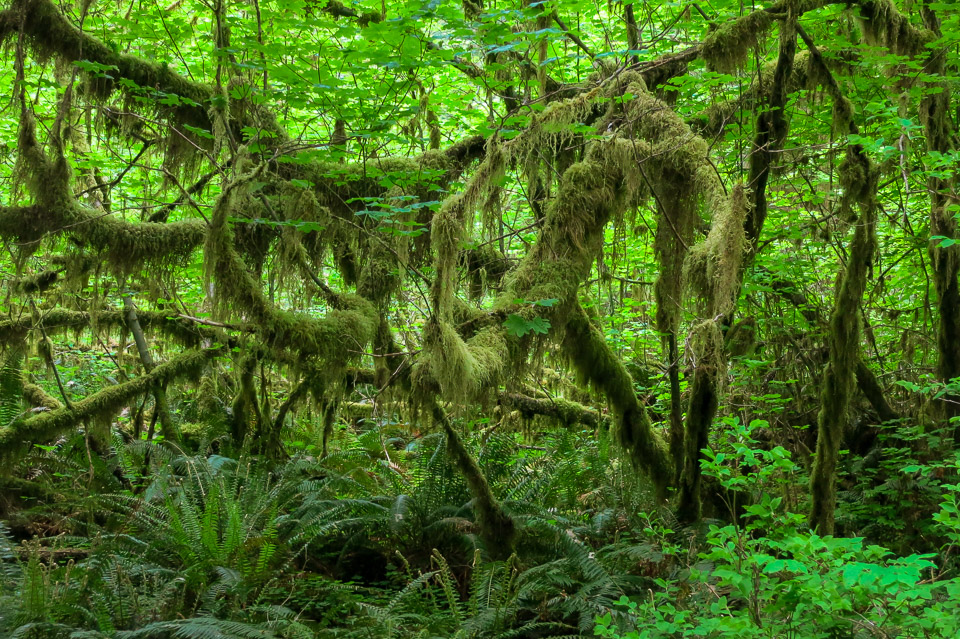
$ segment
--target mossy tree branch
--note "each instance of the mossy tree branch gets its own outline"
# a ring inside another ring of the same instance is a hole
[[[597,428],[607,423],[607,418],[593,409],[563,398],[556,397],[543,399],[510,392],[503,392],[498,394],[498,398],[502,406],[518,411],[523,415],[527,417],[539,415],[551,418],[568,427],[579,425]]]
[[[513,554],[516,532],[516,525],[510,516],[505,513],[495,497],[482,471],[474,458],[467,449],[445,412],[436,399],[431,399],[430,408],[434,421],[440,425],[446,436],[447,448],[451,458],[465,478],[472,497],[481,538],[491,556],[496,559],[503,559]]]
[[[3,455],[7,455],[33,443],[44,443],[90,419],[112,417],[133,399],[151,391],[156,384],[166,384],[179,379],[197,379],[211,358],[223,351],[222,346],[205,349],[188,351],[156,367],[152,371],[132,380],[106,388],[79,401],[73,402],[72,407],[48,411],[15,423],[0,431],[0,449]]]
[[[667,446],[653,429],[646,410],[638,398],[632,377],[580,305],[576,303],[569,313],[562,343],[563,352],[582,379],[604,394],[612,406],[616,421],[615,433],[619,442],[628,452],[633,463],[648,474],[660,499],[664,498],[673,477],[673,466]]]
[[[138,354],[145,371],[149,373],[155,368],[155,364],[139,321],[137,310],[130,295],[123,295],[123,302],[127,326],[134,338]],[[155,409],[158,413],[161,427],[161,432],[167,440],[178,444],[181,440],[181,435],[178,427],[173,420],[170,410],[165,388],[159,384],[152,389],[155,401]]]

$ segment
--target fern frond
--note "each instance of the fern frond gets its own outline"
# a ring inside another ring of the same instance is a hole
[[[177,639],[274,639],[278,636],[270,630],[260,626],[236,621],[225,620],[209,617],[197,617],[182,620],[155,622],[135,631],[120,631],[115,634],[116,639],[157,639],[169,637]]]
[[[22,415],[22,400],[24,391],[22,366],[23,362],[23,350],[21,346],[14,346],[9,351],[0,368],[0,427],[7,427]]]

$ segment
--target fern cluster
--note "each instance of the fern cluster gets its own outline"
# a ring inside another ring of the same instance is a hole
[[[460,637],[589,636],[593,619],[633,586],[624,576],[637,561],[630,541],[603,543],[630,517],[617,495],[644,499],[639,486],[614,488],[623,476],[606,446],[569,433],[546,441],[550,455],[508,434],[472,438],[468,443],[504,506],[522,526],[518,554],[499,562],[489,561],[476,529],[470,493],[446,454],[443,434],[388,442],[376,429],[357,434],[322,461],[301,455],[277,466],[252,457],[185,456],[167,447],[115,440],[119,472],[130,478],[149,462],[151,481],[141,488],[91,496],[71,492],[63,506],[74,511],[59,524],[83,535],[17,547],[4,536],[0,549],[9,579],[0,626],[13,637]],[[36,451],[34,460],[65,481],[68,473],[54,472],[56,451]],[[77,547],[77,555],[61,561],[55,551],[67,545]],[[100,481],[109,482],[107,469],[94,470]]]

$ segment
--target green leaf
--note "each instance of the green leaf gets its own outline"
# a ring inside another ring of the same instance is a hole
[[[528,320],[516,314],[510,314],[503,325],[506,327],[509,334],[521,338],[532,332],[540,334],[546,334],[551,326],[548,320],[539,317]]]

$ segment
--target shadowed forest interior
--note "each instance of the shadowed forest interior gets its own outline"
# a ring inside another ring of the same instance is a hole
[[[960,2],[953,0],[783,0],[768,3],[581,0],[163,0],[3,0],[0,11],[0,384],[0,639],[398,638],[960,638],[960,136]]]

